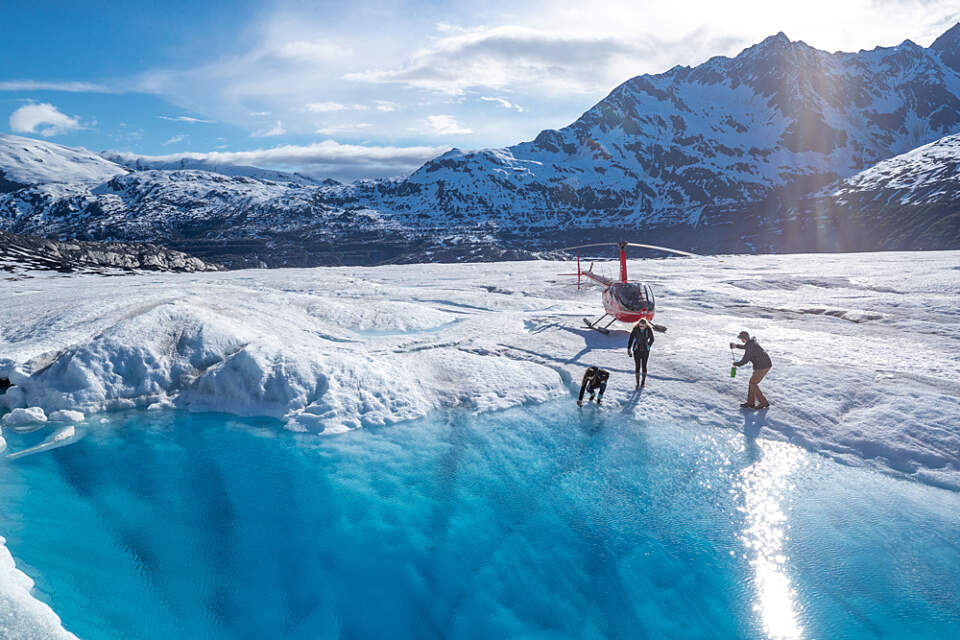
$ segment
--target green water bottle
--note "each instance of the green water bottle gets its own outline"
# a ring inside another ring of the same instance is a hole
[[[730,375],[731,378],[735,378],[736,377],[737,367],[735,366],[731,366]]]

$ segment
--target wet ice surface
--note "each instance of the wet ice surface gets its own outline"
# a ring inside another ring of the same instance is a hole
[[[0,527],[20,567],[37,580],[37,594],[58,612],[66,628],[84,638],[424,638],[523,637],[618,638],[947,638],[960,634],[960,494],[838,464],[790,444],[758,438],[749,424],[743,433],[696,423],[651,423],[629,418],[630,407],[573,410],[568,403],[480,415],[452,409],[424,420],[327,436],[286,432],[278,424],[217,414],[139,411],[115,414],[70,446],[8,462],[0,468]],[[11,448],[25,448],[43,434],[10,434]]]

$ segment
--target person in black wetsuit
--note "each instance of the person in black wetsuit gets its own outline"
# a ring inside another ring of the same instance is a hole
[[[630,334],[627,347],[628,355],[633,356],[635,363],[636,388],[639,389],[645,385],[645,380],[647,373],[647,363],[652,344],[654,343],[654,335],[652,326],[644,317],[636,323]]]
[[[745,353],[741,360],[732,364],[738,367],[750,362],[753,368],[753,373],[749,381],[747,402],[741,404],[741,408],[762,409],[769,407],[769,403],[759,388],[759,383],[769,371],[772,366],[772,360],[758,342],[745,331],[741,331],[738,335],[743,344],[730,343],[730,348],[744,349]]]
[[[583,398],[585,390],[590,392],[588,402],[592,401],[596,392],[600,391],[596,401],[598,406],[601,404],[609,376],[609,372],[598,367],[592,366],[587,368],[583,376],[579,396],[577,402],[578,406],[583,406]]]

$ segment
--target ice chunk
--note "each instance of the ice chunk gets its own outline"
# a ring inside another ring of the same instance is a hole
[[[27,575],[17,569],[12,556],[6,547],[4,538],[0,536],[0,638],[23,640],[78,640],[75,636],[64,629],[59,618],[49,606],[33,597],[31,593],[34,583]]]
[[[69,410],[59,410],[52,412],[48,417],[49,422],[82,422],[85,418],[83,413],[79,411]]]
[[[31,407],[27,408],[18,408],[14,409],[0,420],[3,426],[16,427],[31,425],[38,423],[47,423],[47,417],[44,411],[41,407]]]
[[[68,445],[78,441],[81,435],[77,432],[76,427],[71,425],[58,430],[46,439],[39,445],[11,453],[7,455],[7,459],[15,459]]]
[[[175,406],[169,398],[164,398],[156,402],[152,403],[147,406],[147,410],[151,411],[155,411],[174,408]]]

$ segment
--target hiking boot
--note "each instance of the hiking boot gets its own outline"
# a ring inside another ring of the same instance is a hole
[[[758,408],[753,405],[753,404],[746,402],[740,404],[741,409],[742,408],[753,409]]]
[[[769,407],[770,406],[769,402],[765,402],[756,406],[756,409],[764,409]]]

